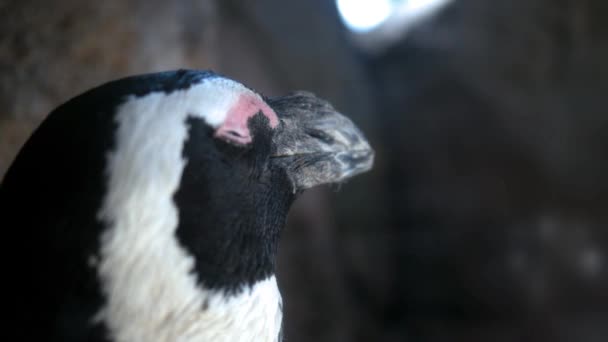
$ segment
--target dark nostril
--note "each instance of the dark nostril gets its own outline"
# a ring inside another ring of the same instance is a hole
[[[324,131],[316,130],[307,130],[307,134],[313,138],[322,142],[326,144],[331,144],[335,143],[335,139]]]

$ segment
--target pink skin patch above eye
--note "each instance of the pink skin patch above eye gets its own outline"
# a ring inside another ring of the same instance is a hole
[[[279,122],[277,115],[263,100],[251,95],[241,95],[233,107],[229,110],[223,123],[216,129],[215,136],[234,143],[242,145],[251,143],[252,137],[247,124],[249,119],[261,111],[263,115],[267,117],[271,128],[275,129]]]

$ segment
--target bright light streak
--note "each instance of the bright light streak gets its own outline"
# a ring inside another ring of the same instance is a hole
[[[405,4],[403,10],[408,13],[410,17],[423,17],[427,15],[432,13],[443,6],[450,2],[450,0],[405,0]]]
[[[365,33],[374,30],[385,22],[390,21],[392,27],[408,26],[434,13],[452,0],[336,0],[336,4],[340,15],[346,26],[352,31],[359,33]],[[400,25],[395,22],[402,22]]]
[[[373,29],[384,22],[391,14],[393,10],[392,1],[388,0],[336,0],[337,7],[341,17],[347,27],[353,31],[358,32],[365,32]]]

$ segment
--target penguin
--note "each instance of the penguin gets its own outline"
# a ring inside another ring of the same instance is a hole
[[[266,97],[238,82],[210,71],[176,70],[128,77],[107,83],[79,95],[52,111],[27,141],[8,170],[0,186],[0,217],[4,234],[7,289],[5,296],[9,317],[6,332],[23,340],[72,342],[281,341],[282,301],[275,274],[275,262],[279,238],[292,202],[305,190],[322,184],[339,183],[371,169],[375,153],[360,130],[328,102],[308,92],[294,92],[282,97]]]

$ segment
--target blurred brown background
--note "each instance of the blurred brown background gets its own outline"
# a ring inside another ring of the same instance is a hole
[[[604,105],[608,92],[608,3],[600,0],[454,0],[433,16],[410,27],[407,33],[373,50],[359,48],[341,22],[333,0],[178,0],[172,1],[0,0],[0,178],[29,134],[52,108],[90,87],[124,75],[180,68],[214,69],[272,96],[294,89],[308,89],[328,99],[363,128],[378,153],[375,170],[338,188],[312,190],[297,202],[281,244],[279,275],[285,306],[285,335],[288,342],[316,341],[608,341],[608,116]]]

